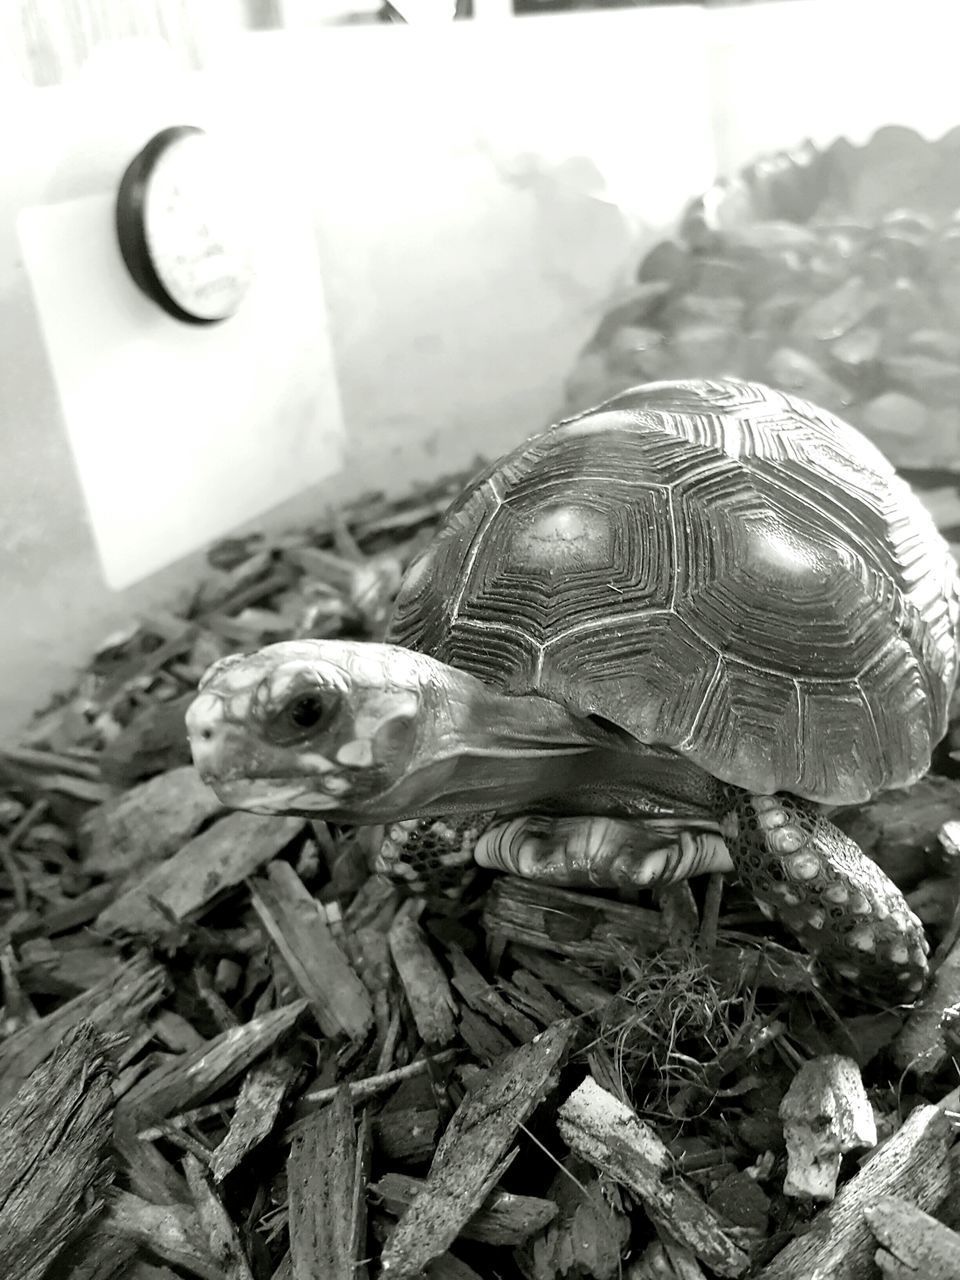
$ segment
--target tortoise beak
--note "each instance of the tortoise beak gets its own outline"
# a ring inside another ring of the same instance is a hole
[[[329,813],[339,803],[336,797],[311,790],[303,780],[286,781],[281,779],[254,781],[244,779],[224,780],[204,779],[226,807],[257,814],[273,816],[284,815],[298,815],[311,816]]]

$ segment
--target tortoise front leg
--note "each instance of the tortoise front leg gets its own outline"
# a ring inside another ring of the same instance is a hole
[[[757,795],[731,789],[731,825],[737,829],[728,839],[738,877],[764,907],[769,909],[803,942],[830,974],[894,1000],[913,1000],[926,982],[928,947],[920,920],[909,908],[899,889],[858,846],[826,818],[816,804],[787,795]]]
[[[381,831],[378,850],[374,862],[374,870],[410,892],[420,894],[431,891],[454,898],[458,896],[474,865],[474,852],[478,837],[491,821],[489,815],[479,814],[455,818],[427,818],[400,820],[386,825]]]

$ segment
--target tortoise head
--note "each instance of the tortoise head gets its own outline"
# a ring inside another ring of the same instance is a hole
[[[475,677],[422,654],[391,644],[309,639],[272,644],[252,654],[223,657],[206,672],[185,718],[194,761],[202,777],[228,806],[263,813],[314,814],[345,822],[371,823],[432,814],[469,812],[531,798],[550,786],[557,757],[593,751],[603,735],[553,701],[535,696],[508,696],[492,690]]]
[[[226,656],[207,670],[185,718],[194,761],[201,775],[227,805],[265,813],[304,813],[359,820],[412,769],[422,749],[428,751],[437,683],[428,658],[393,646],[320,640],[303,640],[273,644],[253,654]]]

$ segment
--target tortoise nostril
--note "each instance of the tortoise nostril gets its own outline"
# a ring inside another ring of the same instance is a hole
[[[185,725],[188,737],[196,745],[208,748],[215,743],[223,727],[224,708],[220,699],[212,695],[201,693],[192,702],[185,714]]]

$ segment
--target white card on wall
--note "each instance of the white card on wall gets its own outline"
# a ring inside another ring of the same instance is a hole
[[[95,196],[23,210],[18,221],[21,250],[33,290],[50,363],[106,581],[114,590],[126,587],[296,495],[342,466],[343,424],[318,254],[308,210],[280,184],[267,181],[259,189],[254,282],[236,315],[218,324],[195,326],[170,317],[140,291],[126,272],[116,241],[114,195]]]

